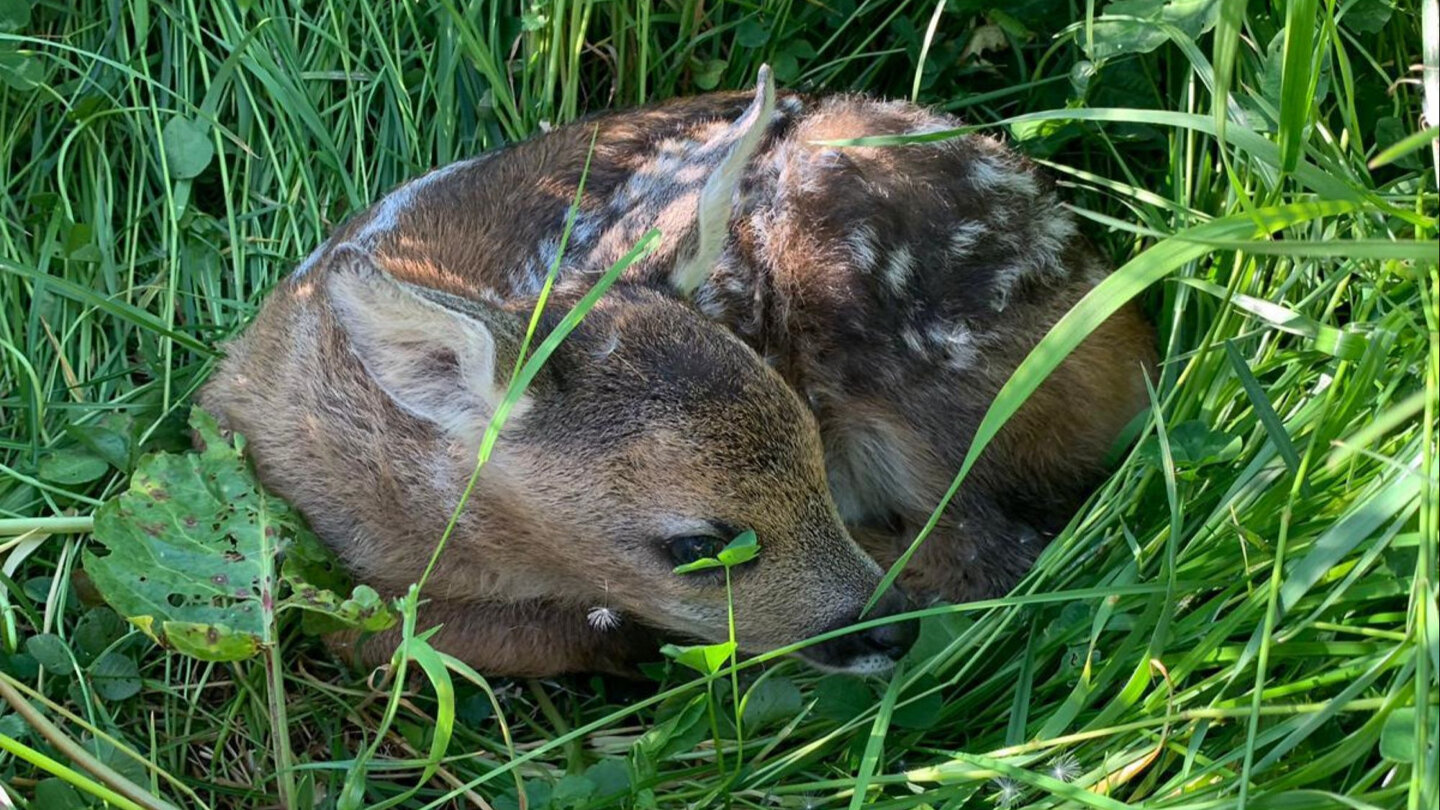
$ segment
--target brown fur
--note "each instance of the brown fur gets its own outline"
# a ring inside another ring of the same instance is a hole
[[[782,645],[853,621],[880,574],[852,538],[886,565],[907,545],[949,483],[991,398],[1032,345],[1103,273],[1046,182],[1015,154],[980,136],[898,148],[831,148],[815,141],[949,127],[957,123],[909,104],[783,96],[737,187],[728,240],[699,288],[673,288],[675,267],[695,257],[700,193],[751,94],[707,95],[581,122],[413,182],[349,222],[271,297],[202,394],[202,402],[245,435],[264,482],[297,505],[361,578],[395,594],[417,578],[459,495],[556,247],[594,136],[590,173],[544,330],[646,229],[660,223],[663,246],[624,278],[560,347],[511,420],[426,594],[436,599],[425,618],[446,623],[438,643],[492,673],[536,674],[591,669],[622,671],[653,650],[655,632],[715,640],[724,636],[724,588],[713,578],[673,575],[658,548],[699,520],[759,533],[763,553],[735,577],[736,615],[743,648]],[[994,443],[901,581],[927,598],[974,599],[1008,589],[1101,473],[1099,461],[1122,425],[1143,405],[1143,373],[1154,363],[1150,329],[1129,306],[1104,325],[1042,387]],[[876,667],[873,650],[851,646],[811,654],[822,665]],[[585,610],[610,605],[631,619],[609,635],[585,625]],[[903,649],[914,630],[870,641]]]

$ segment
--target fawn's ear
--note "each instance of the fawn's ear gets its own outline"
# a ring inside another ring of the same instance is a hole
[[[496,349],[512,342],[519,325],[509,313],[488,310],[480,304],[439,294],[396,281],[376,266],[370,255],[354,245],[344,244],[334,250],[327,286],[333,312],[367,374],[399,407],[456,435],[475,436],[482,432],[504,398],[509,380]],[[527,403],[523,397],[512,412],[516,417]]]
[[[702,285],[712,271],[723,250],[736,192],[747,164],[758,148],[762,138],[773,117],[776,96],[769,65],[762,65],[759,70],[754,100],[734,123],[699,150],[703,154],[725,154],[719,164],[711,173],[700,193],[697,208],[697,242],[694,252],[677,263],[670,277],[671,286],[683,296],[689,296]]]

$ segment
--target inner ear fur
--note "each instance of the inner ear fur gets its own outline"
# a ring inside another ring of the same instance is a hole
[[[475,302],[399,282],[383,271],[370,255],[357,246],[343,245],[334,253],[326,284],[330,304],[354,354],[372,380],[402,409],[455,435],[481,432],[505,396],[510,370],[505,355],[513,362],[514,350],[503,351],[515,345],[519,324],[513,315]],[[523,398],[511,415],[516,415],[525,403]]]

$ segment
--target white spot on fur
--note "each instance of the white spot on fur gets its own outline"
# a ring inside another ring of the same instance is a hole
[[[868,270],[875,266],[878,254],[875,231],[868,225],[860,225],[855,228],[845,237],[844,242],[850,252],[853,263],[857,269]]]
[[[884,274],[884,280],[887,286],[894,295],[901,296],[906,290],[912,267],[912,253],[907,246],[902,245],[895,248],[889,255]]]
[[[947,242],[947,250],[952,258],[959,259],[966,257],[970,252],[972,248],[986,229],[982,222],[964,222],[953,230]]]
[[[1037,218],[1028,233],[1028,241],[1022,241],[1014,247],[1019,255],[1012,261],[999,268],[994,275],[991,307],[998,312],[1005,308],[1016,285],[1027,279],[1039,276],[1062,277],[1068,272],[1062,261],[1063,254],[1077,232],[1073,220],[1063,211],[1051,216]]]
[[[1023,196],[1032,197],[1038,193],[1038,185],[1030,172],[1007,167],[1000,160],[987,156],[976,157],[970,166],[970,179],[978,189],[990,191],[1006,191]]]
[[[1003,311],[1008,304],[1009,297],[1014,287],[1020,279],[1027,275],[1028,265],[1023,261],[1016,261],[999,268],[994,275],[994,286],[991,301],[991,308],[997,312]]]
[[[547,275],[560,259],[560,247],[558,238],[552,237],[542,240],[538,248],[537,253],[538,264]]]
[[[907,347],[916,354],[923,356],[927,354],[925,343],[920,334],[913,326],[907,326],[902,329],[901,336]]]
[[[573,255],[576,251],[581,251],[595,239],[600,230],[600,219],[595,216],[583,213],[577,213],[571,229],[570,235],[566,250]],[[570,213],[568,208],[561,218],[560,227],[562,231],[569,219]]]

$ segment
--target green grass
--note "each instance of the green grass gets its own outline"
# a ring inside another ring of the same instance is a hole
[[[268,807],[285,795],[303,806],[371,805],[512,807],[521,781],[533,807],[1082,807],[1435,807],[1440,624],[1436,609],[1438,331],[1435,1],[1425,0],[1127,3],[866,0],[486,3],[311,3],[0,0],[0,612],[0,743],[2,795],[21,807]],[[1010,137],[1054,174],[1119,272],[1061,324],[1001,396],[985,429],[994,428],[1105,310],[1136,294],[1159,326],[1164,364],[1136,448],[1117,453],[1115,473],[1009,598],[928,611],[923,641],[895,679],[873,684],[819,675],[792,661],[766,671],[742,661],[743,750],[736,750],[729,672],[708,683],[673,673],[655,697],[637,701],[594,680],[492,682],[418,654],[424,680],[370,685],[289,624],[279,646],[289,737],[280,744],[264,663],[211,664],[160,650],[99,606],[79,563],[95,506],[122,492],[141,452],[183,448],[190,396],[213,364],[216,344],[242,326],[270,288],[341,219],[412,175],[590,111],[720,87],[749,87],[761,61],[775,65],[781,86],[915,96]],[[722,700],[719,760],[700,695]],[[437,724],[454,734],[433,753]]]

